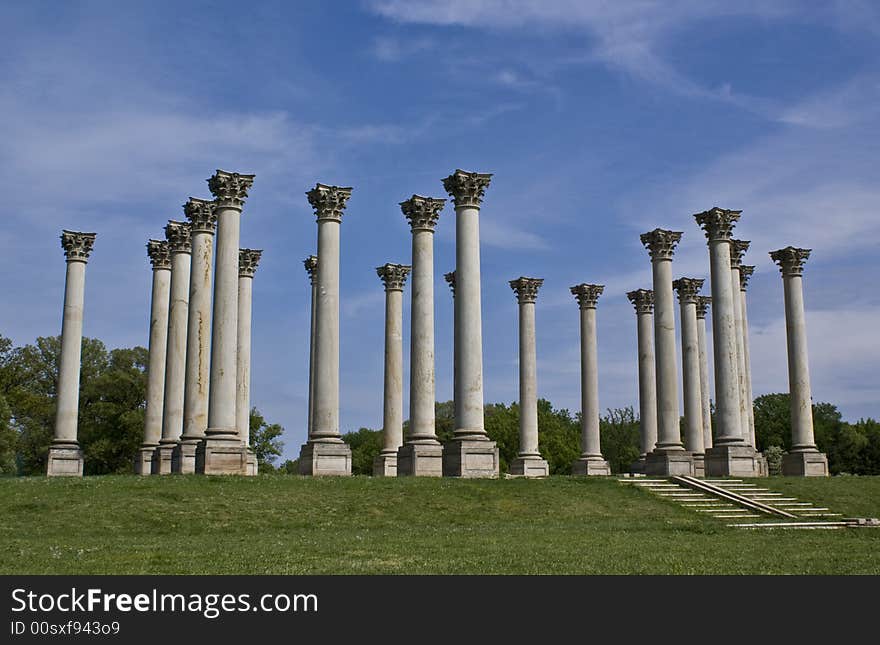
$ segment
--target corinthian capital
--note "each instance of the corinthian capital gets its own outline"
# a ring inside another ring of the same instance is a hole
[[[575,297],[581,309],[597,308],[596,307],[599,296],[604,292],[604,285],[582,283],[571,287],[570,290]]]
[[[187,253],[191,253],[191,230],[188,222],[169,220],[165,228],[165,232],[171,254],[182,252]]]
[[[517,278],[519,279],[508,281],[512,289],[516,294],[519,304],[534,303],[537,297],[538,291],[543,283],[543,279],[524,277]]]
[[[801,276],[803,272],[803,267],[806,260],[810,257],[811,249],[806,249],[789,246],[782,249],[770,252],[771,259],[779,265],[782,276]]]
[[[706,211],[694,215],[697,222],[704,230],[708,241],[727,241],[731,239],[735,224],[739,219],[742,211],[723,209],[718,207],[714,207]]]
[[[484,173],[469,172],[458,169],[443,180],[444,188],[453,199],[456,208],[463,207],[479,208],[481,204],[485,191],[491,180],[492,174]]]
[[[672,286],[677,292],[680,303],[685,304],[696,304],[698,298],[699,292],[702,288],[704,281],[703,279],[685,278],[680,278],[673,281]]]
[[[387,263],[384,265],[376,268],[377,275],[379,276],[383,283],[386,291],[402,291],[406,282],[407,277],[411,270],[411,266],[391,263]]]
[[[445,281],[449,284],[453,297],[455,296],[456,278],[456,273],[457,272],[454,271],[444,274]]]
[[[151,240],[147,241],[147,253],[154,270],[159,269],[171,269],[169,243],[165,240]]]
[[[740,265],[740,288],[742,292],[746,292],[749,280],[753,274],[755,269],[755,265]]]
[[[700,319],[705,319],[709,305],[710,306],[713,299],[709,296],[697,296],[696,308],[697,318]]]
[[[347,202],[351,195],[352,191],[352,187],[343,187],[333,186],[317,183],[315,187],[306,193],[309,202],[315,212],[317,220],[328,220],[341,221]]]
[[[401,210],[409,222],[413,231],[422,230],[433,232],[441,211],[446,203],[445,199],[425,197],[414,194],[410,199],[400,203]]]
[[[311,285],[314,285],[317,276],[318,260],[317,256],[313,255],[309,255],[303,262],[306,271],[309,277]]]
[[[190,197],[187,202],[183,205],[184,213],[190,224],[192,233],[204,232],[214,234],[216,227],[216,204],[214,201]]]
[[[682,236],[682,232],[668,230],[657,228],[640,236],[641,243],[648,249],[651,260],[671,260],[673,256],[675,248]]]
[[[218,169],[214,175],[207,180],[210,192],[214,195],[218,208],[242,210],[247,194],[253,183],[255,175],[249,174],[232,173]]]
[[[628,298],[633,305],[637,314],[653,314],[654,296],[653,290],[639,289],[637,290],[631,291],[626,294]]]
[[[257,269],[263,251],[259,249],[239,249],[239,277],[246,277],[253,278]]]
[[[96,237],[96,233],[91,233],[63,230],[61,236],[61,244],[64,251],[67,262],[75,261],[86,262],[91,252]]]
[[[730,249],[731,263],[731,269],[735,269],[740,268],[743,257],[750,247],[750,241],[745,240],[731,239]]]

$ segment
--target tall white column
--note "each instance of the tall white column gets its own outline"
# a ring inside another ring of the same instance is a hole
[[[572,465],[572,475],[611,475],[610,466],[601,454],[598,388],[598,373],[596,307],[599,296],[604,292],[604,286],[584,283],[569,288],[578,303],[580,311],[581,386],[581,455]]]
[[[517,456],[509,465],[510,474],[527,477],[543,477],[549,475],[549,464],[540,456],[537,400],[535,302],[543,279],[523,277],[508,282],[517,296],[519,311],[519,406],[520,410],[519,437],[519,450]]]
[[[815,445],[812,411],[812,401],[808,357],[806,327],[802,277],[804,264],[810,256],[811,250],[789,246],[770,253],[771,258],[779,265],[783,281],[784,293],[792,432],[791,447],[788,453],[783,456],[782,473],[788,476],[828,476],[827,458]]]
[[[458,355],[460,348],[460,343],[458,340],[458,334],[459,330],[457,326],[453,324],[453,393],[454,419],[460,419],[460,406],[461,400],[458,394],[458,385],[460,378],[459,372],[460,368],[460,361]],[[453,317],[455,308],[455,271],[444,274],[445,281],[449,284],[453,299]]]
[[[652,475],[693,475],[693,460],[691,454],[685,451],[681,441],[678,395],[678,379],[675,334],[675,319],[671,267],[674,250],[683,233],[659,228],[641,235],[640,239],[648,250],[652,261],[654,304],[654,330],[655,350],[658,440],[654,450],[646,456],[645,473]]]
[[[162,435],[153,455],[151,470],[153,474],[170,474],[172,470],[172,455],[183,431],[183,416],[189,284],[191,265],[191,231],[189,222],[169,221],[165,228],[171,259],[171,274],[169,307],[162,423]]]
[[[654,449],[657,439],[657,416],[655,358],[653,346],[653,290],[639,289],[627,293],[627,297],[634,306],[637,318],[638,373],[639,383],[640,452],[639,460],[630,467],[633,472],[644,472],[645,456]]]
[[[257,475],[258,466],[255,454],[250,448],[250,420],[251,400],[250,395],[251,373],[251,363],[252,299],[253,281],[263,250],[253,249],[239,249],[238,305],[236,393],[236,426],[241,445],[248,450],[246,475],[253,476]]]
[[[315,187],[306,193],[310,204],[315,211],[318,226],[317,253],[318,260],[317,273],[315,328],[313,427],[307,443],[301,447],[299,461],[300,473],[304,475],[336,475],[345,476],[351,474],[351,449],[342,441],[339,429],[339,296],[340,232],[342,216],[352,191],[351,187],[338,187],[318,183]]]
[[[64,230],[60,236],[67,263],[58,378],[57,387],[54,438],[48,452],[47,476],[83,476],[83,455],[77,440],[82,336],[84,302],[85,268],[96,234]]]
[[[696,222],[704,229],[708,242],[709,250],[711,283],[716,419],[716,431],[712,448],[706,451],[706,474],[710,476],[756,476],[760,473],[758,459],[753,448],[743,440],[740,413],[741,400],[738,379],[738,350],[733,287],[731,277],[731,242],[733,229],[742,212],[715,207],[707,211],[695,215]]]
[[[149,332],[148,366],[144,428],[144,441],[135,458],[134,467],[136,474],[151,475],[152,457],[161,437],[163,408],[168,321],[170,298],[171,264],[170,253],[167,240],[149,240],[147,244],[147,253],[152,266],[152,281],[151,308]]]
[[[183,431],[179,442],[172,454],[172,472],[190,474],[196,472],[196,454],[199,444],[204,440],[208,422],[208,415],[212,314],[211,310],[213,271],[214,236],[216,228],[215,202],[191,197],[184,206],[184,212],[190,224],[192,243],[192,257],[190,275],[187,326],[184,400],[183,415]]]
[[[247,474],[247,450],[241,444],[237,431],[236,400],[239,248],[241,213],[255,176],[218,170],[208,181],[208,187],[215,199],[215,211],[217,220],[210,370],[207,427],[204,440],[198,445],[196,455],[196,472],[203,474]]]
[[[446,200],[415,195],[400,204],[403,213],[409,222],[412,230],[412,271],[410,377],[410,409],[409,430],[404,444],[398,451],[398,475],[442,476],[443,451],[435,433],[435,372],[433,243],[435,227]]]
[[[453,199],[456,213],[456,276],[455,335],[458,345],[457,353],[459,366],[455,397],[459,414],[455,423],[454,440],[445,446],[443,460],[443,475],[458,477],[497,477],[500,471],[497,445],[488,439],[484,426],[481,300],[479,217],[482,200],[491,179],[491,174],[468,172],[458,169],[443,180],[444,188]]]
[[[685,434],[685,449],[692,453],[694,461],[694,476],[705,476],[704,459],[705,455],[702,398],[700,378],[700,365],[698,321],[696,310],[697,302],[704,279],[680,278],[672,283],[678,295],[680,307],[683,394]]]
[[[403,291],[407,277],[411,270],[412,266],[388,263],[375,269],[384,285],[386,297],[385,306],[384,398],[383,405],[383,447],[379,455],[373,460],[373,476],[396,476],[398,468],[398,450],[403,444],[403,342],[402,323]]]
[[[307,437],[311,438],[313,430],[314,398],[315,366],[315,344],[316,322],[317,296],[317,272],[318,260],[316,255],[310,255],[304,261],[304,267],[309,277],[311,296],[310,304],[309,365]]]
[[[740,406],[739,410],[741,430],[741,434],[745,443],[754,447],[749,428],[749,409],[751,402],[748,398],[746,379],[744,336],[744,327],[742,315],[742,299],[740,293],[740,268],[743,256],[750,246],[750,242],[745,240],[732,239],[730,244],[731,254],[731,286],[735,326],[737,358],[736,366],[737,370],[737,382],[740,400]]]
[[[713,446],[709,377],[708,360],[708,350],[706,326],[705,320],[708,308],[711,304],[711,296],[698,296],[696,307],[700,370],[701,405],[702,409],[704,440],[704,448],[707,450]]]
[[[745,371],[746,409],[748,416],[748,421],[750,440],[750,444],[757,449],[754,420],[754,410],[751,371],[748,315],[747,314],[747,290],[748,282],[755,270],[755,265],[740,265],[739,271],[740,275],[740,285],[743,355],[743,360]]]

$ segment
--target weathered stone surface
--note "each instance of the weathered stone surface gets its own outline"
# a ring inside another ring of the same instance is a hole
[[[351,475],[351,450],[347,443],[317,443],[305,444],[301,447],[299,462],[300,474],[311,476],[346,476]]]
[[[662,450],[655,450],[646,455],[644,473],[649,476],[694,475],[693,459],[691,454],[685,451],[681,450],[666,451]]]
[[[681,278],[673,282],[673,287],[678,293],[680,308],[681,342],[685,438],[685,447],[696,459],[705,453],[701,386],[698,321],[696,311],[696,306],[703,283],[703,279]]]
[[[579,476],[611,476],[611,471],[610,466],[607,461],[601,458],[580,458],[572,463],[572,475]]]
[[[380,454],[374,458],[372,476],[383,477],[397,477],[397,455],[388,455]]]
[[[195,464],[197,473],[208,475],[248,475],[248,448],[242,445],[236,433],[231,438],[212,436],[209,433],[205,440],[197,446]]]
[[[517,295],[519,314],[519,394],[520,398],[519,449],[517,458],[510,466],[510,473],[526,477],[548,475],[547,463],[540,457],[539,448],[537,398],[535,310],[535,300],[544,279],[521,277],[508,283]]]
[[[443,476],[443,446],[436,444],[424,444],[410,443],[400,447],[397,453],[397,476],[416,476],[439,477]]]
[[[760,461],[753,447],[743,444],[723,444],[715,446],[711,449],[706,451],[705,460],[705,476],[716,477],[760,477]]]
[[[47,476],[70,476],[81,477],[83,473],[84,462],[82,450],[77,447],[66,447],[58,445],[52,445],[49,449],[47,464]]]
[[[809,476],[824,477],[829,476],[829,470],[826,454],[817,451],[815,452],[802,452],[790,453],[783,455],[782,466],[782,474],[785,476]]]
[[[509,474],[513,476],[519,476],[528,478],[539,477],[546,477],[550,475],[548,462],[539,456],[520,456],[511,461],[509,465]]]
[[[497,477],[499,472],[499,454],[495,442],[487,439],[460,439],[449,442],[444,446],[443,457],[443,475],[450,477],[473,478],[490,478]]]
[[[637,318],[638,376],[639,380],[640,458],[630,469],[634,472],[643,472],[645,455],[654,449],[657,441],[657,411],[655,357],[653,345],[653,290],[639,289],[627,293],[628,298],[634,306]]]
[[[250,417],[251,403],[250,396],[251,362],[252,304],[253,280],[263,251],[255,249],[239,249],[239,272],[237,346],[236,403],[236,424],[238,436],[242,446],[248,448],[248,465],[245,474],[252,476],[257,474],[257,463],[253,452],[250,448]]]

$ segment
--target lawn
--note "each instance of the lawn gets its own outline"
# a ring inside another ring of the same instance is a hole
[[[363,477],[323,479],[273,475],[254,478],[106,476],[74,480],[35,478],[0,478],[0,573],[47,574],[329,574],[528,574],[749,573],[880,574],[880,529],[757,532],[726,528],[722,521],[700,515],[637,488],[618,483],[616,479],[555,477],[537,481],[515,480],[385,479]],[[762,480],[769,488],[815,502],[849,516],[880,517],[880,478],[839,477],[825,480],[775,479]]]

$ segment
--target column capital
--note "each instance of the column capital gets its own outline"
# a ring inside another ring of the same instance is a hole
[[[708,309],[712,302],[711,296],[701,296],[703,295],[697,297],[696,304],[696,311],[698,319],[705,319]]]
[[[96,233],[79,232],[75,231],[63,230],[61,236],[61,244],[64,251],[67,262],[76,261],[87,262],[93,246],[96,237]]]
[[[239,250],[239,277],[244,277],[253,278],[257,269],[263,251],[260,249],[250,249],[244,248]]]
[[[451,175],[443,179],[444,188],[453,199],[455,208],[466,207],[479,209],[486,189],[490,185],[492,173],[481,173],[464,171],[457,168]]]
[[[671,260],[673,256],[675,248],[681,238],[683,233],[679,231],[673,231],[658,228],[646,233],[640,235],[640,239],[642,243],[648,250],[652,260]]]
[[[352,192],[352,187],[344,187],[334,186],[317,183],[314,188],[306,192],[307,197],[310,204],[313,208],[318,221],[327,220],[341,222],[342,216]]]
[[[207,180],[210,191],[215,198],[217,208],[241,210],[256,175],[251,174],[241,174],[233,172],[229,172],[218,169],[213,176]]]
[[[188,222],[169,220],[165,228],[165,232],[171,254],[183,252],[184,253],[191,253],[191,229]]]
[[[652,290],[642,289],[637,290],[631,291],[626,294],[628,298],[633,305],[637,314],[653,314],[654,294]]]
[[[740,289],[742,292],[746,292],[749,280],[753,274],[755,269],[755,265],[740,265]]]
[[[455,295],[456,279],[456,271],[451,272],[447,273],[443,276],[446,281],[449,285],[454,298]]]
[[[412,268],[410,265],[404,265],[392,263],[386,263],[386,264],[376,268],[377,274],[383,282],[386,292],[391,291],[403,291],[407,278]]]
[[[214,234],[216,229],[216,202],[212,200],[207,200],[198,198],[190,197],[183,207],[185,216],[190,223],[192,233],[202,232]]]
[[[747,240],[731,239],[730,242],[731,269],[738,269],[741,265],[743,257],[750,247],[750,241]]]
[[[718,207],[714,207],[706,211],[694,215],[697,222],[704,230],[708,241],[727,241],[731,240],[734,226],[739,219],[742,211],[723,209]]]
[[[704,283],[704,279],[686,278],[680,278],[673,281],[672,286],[676,290],[680,304],[697,304],[699,293]]]
[[[446,203],[446,199],[427,197],[414,194],[411,198],[400,203],[401,210],[409,222],[413,232],[421,230],[433,232],[441,211]]]
[[[311,255],[306,258],[303,261],[304,266],[309,278],[311,284],[314,286],[317,275],[318,263],[318,259],[316,255]]]
[[[771,259],[779,265],[782,275],[786,277],[791,276],[801,276],[803,272],[803,267],[806,260],[810,257],[811,249],[806,249],[789,246],[778,250],[770,252]]]
[[[149,257],[153,270],[162,269],[171,269],[169,244],[167,240],[157,240],[149,239],[146,245],[148,257]]]
[[[544,279],[525,277],[521,277],[517,279],[509,281],[509,285],[516,294],[517,298],[519,304],[534,303],[537,297],[538,291],[543,283]]]
[[[581,309],[595,309],[599,296],[604,292],[604,285],[581,283],[570,288],[571,293],[574,295]]]

